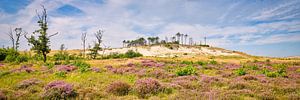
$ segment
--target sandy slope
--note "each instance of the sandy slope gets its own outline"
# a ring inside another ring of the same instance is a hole
[[[179,46],[179,48],[174,49],[170,49],[164,46],[160,46],[156,45],[158,46],[145,46],[135,47],[121,48],[117,48],[109,50],[105,50],[105,52],[101,51],[100,50],[100,54],[105,54],[105,55],[113,53],[124,53],[128,51],[129,50],[131,50],[139,52],[145,56],[150,56],[167,57],[180,56],[186,53],[186,55],[216,55],[214,56],[223,55],[227,55],[225,56],[232,55],[240,55],[239,53],[235,53],[235,52],[223,49],[210,47],[193,47],[183,46]]]

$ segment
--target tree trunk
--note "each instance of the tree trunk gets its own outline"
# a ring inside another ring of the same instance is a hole
[[[46,53],[43,52],[43,59],[44,57],[43,61],[46,62],[47,56],[46,58]]]

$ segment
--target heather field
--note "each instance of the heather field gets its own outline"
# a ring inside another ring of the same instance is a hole
[[[198,57],[177,57],[171,58],[145,57],[114,59],[90,60],[77,59],[73,60],[49,61],[45,64],[41,61],[31,60],[21,63],[9,63],[1,62],[0,71],[0,99],[62,99],[143,99],[189,99],[193,100],[206,99],[269,99],[274,99],[283,100],[287,99],[294,100],[300,99],[300,60],[296,58],[276,58],[250,57],[216,56],[200,56]]]
[[[0,0],[0,100],[300,100],[300,0]]]

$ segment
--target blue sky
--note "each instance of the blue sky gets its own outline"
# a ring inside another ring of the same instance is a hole
[[[104,29],[104,45],[112,47],[121,47],[123,39],[134,39],[138,37],[158,36],[162,39],[169,37],[178,32],[188,34],[197,42],[203,41],[203,37],[208,37],[208,42],[210,45],[224,48],[232,50],[236,50],[255,55],[276,57],[293,56],[300,56],[300,1],[298,0],[0,0],[0,45],[9,46],[10,42],[6,34],[10,28],[21,27],[30,34],[38,27],[36,20],[36,10],[40,11],[41,5],[45,5],[48,11],[49,17],[49,34],[59,32],[59,34],[51,39],[51,49],[58,49],[61,44],[65,44],[68,49],[77,49],[81,48],[80,35],[83,31],[88,33],[88,43],[92,44],[95,39],[92,34],[99,29]],[[29,49],[25,39],[22,39],[21,48],[24,50]]]

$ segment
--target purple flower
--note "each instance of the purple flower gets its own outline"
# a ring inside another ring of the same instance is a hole
[[[57,68],[58,71],[70,72],[77,69],[77,67],[68,65],[61,65],[57,66]]]
[[[160,82],[156,80],[151,78],[146,78],[148,79],[140,79],[135,82],[135,89],[137,92],[139,96],[143,98],[148,96],[152,94],[158,94],[156,93],[160,92],[161,86]]]
[[[209,83],[216,82],[220,81],[220,79],[216,77],[213,76],[201,75],[202,78],[201,79],[202,82]]]
[[[226,64],[224,67],[225,69],[234,70],[240,68],[240,65],[236,64],[232,64],[234,63],[230,64]]]
[[[92,67],[91,70],[98,73],[99,71],[100,73],[100,68],[94,67]]]
[[[43,97],[48,98],[64,98],[69,97],[76,96],[76,92],[74,90],[72,85],[64,82],[65,81],[52,81],[54,82],[50,82],[45,88],[45,92],[43,96]]]
[[[2,63],[0,63],[0,67],[6,66]]]
[[[104,67],[108,70],[111,70],[113,67],[111,65],[107,65]]]
[[[34,71],[31,67],[33,65],[22,65],[20,68],[11,70],[11,72],[20,72],[24,71],[28,73],[30,73]]]
[[[33,85],[39,84],[41,81],[37,79],[33,78],[34,79],[30,79],[22,81],[18,86],[18,88],[26,88]]]
[[[125,66],[131,67],[135,67],[135,64],[131,63],[129,63]]]

